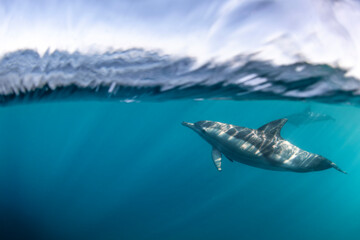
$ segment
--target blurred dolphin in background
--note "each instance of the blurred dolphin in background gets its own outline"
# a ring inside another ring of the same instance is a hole
[[[315,123],[313,122],[332,121],[336,121],[334,120],[336,119],[331,116],[324,113],[321,113],[312,111],[310,104],[309,106],[305,108],[302,112],[291,114],[284,117],[284,118],[288,119],[288,122],[298,127],[299,126],[304,124]]]

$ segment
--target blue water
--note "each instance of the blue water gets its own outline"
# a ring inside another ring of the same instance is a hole
[[[337,121],[315,122],[296,127],[290,124],[285,125],[282,132],[284,138],[306,150],[326,156],[350,174],[346,175],[333,169],[309,173],[277,172],[254,168],[224,159],[222,172],[217,171],[211,160],[211,147],[194,133],[181,125],[181,121],[214,120],[256,128],[272,120],[294,113],[306,107],[309,103],[278,101],[253,101],[247,102],[225,101],[186,101],[131,103],[84,101],[76,102],[59,102],[19,105],[0,108],[0,153],[0,190],[1,231],[2,239],[328,239],[358,239],[360,216],[358,187],[360,166],[358,162],[359,136],[358,120],[360,115],[357,107],[317,104],[311,103],[311,110],[331,115]]]

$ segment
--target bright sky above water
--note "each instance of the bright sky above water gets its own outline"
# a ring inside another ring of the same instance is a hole
[[[88,52],[100,52],[119,49],[140,48],[159,51],[163,53],[178,56],[188,56],[196,58],[200,62],[206,62],[210,60],[226,61],[239,54],[247,55],[257,53],[256,58],[263,60],[270,60],[277,64],[286,64],[301,61],[312,63],[324,63],[348,69],[350,74],[360,78],[360,67],[357,60],[359,55],[360,31],[355,23],[360,22],[360,2],[350,0],[338,1],[319,0],[315,1],[305,0],[284,1],[279,0],[239,1],[187,1],[170,1],[149,0],[139,1],[40,1],[4,1],[0,2],[0,39],[1,43],[0,54],[4,54],[21,49],[35,49],[41,54],[47,51],[59,50]]]

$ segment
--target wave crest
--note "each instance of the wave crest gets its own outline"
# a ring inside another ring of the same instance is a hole
[[[4,104],[28,101],[74,99],[109,99],[133,101],[156,100],[168,100],[182,98],[192,98],[246,100],[275,99],[298,100],[312,100],[330,103],[340,102],[358,104],[360,82],[352,77],[347,77],[345,70],[327,65],[318,65],[300,62],[294,64],[277,66],[267,61],[256,60],[252,55],[244,56],[238,56],[230,61],[219,63],[211,62],[198,66],[194,58],[179,58],[141,49],[130,49],[125,51],[118,51],[95,54],[71,53],[64,51],[46,52],[43,56],[32,50],[22,50],[13,52],[6,55],[0,60],[0,102]]]

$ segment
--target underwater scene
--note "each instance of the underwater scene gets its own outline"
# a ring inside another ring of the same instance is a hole
[[[118,1],[0,0],[0,239],[8,240],[89,239],[109,240],[122,239],[262,239],[301,239],[360,240],[360,129],[359,125],[360,113],[360,2],[356,0],[230,0],[164,1],[160,0]]]

